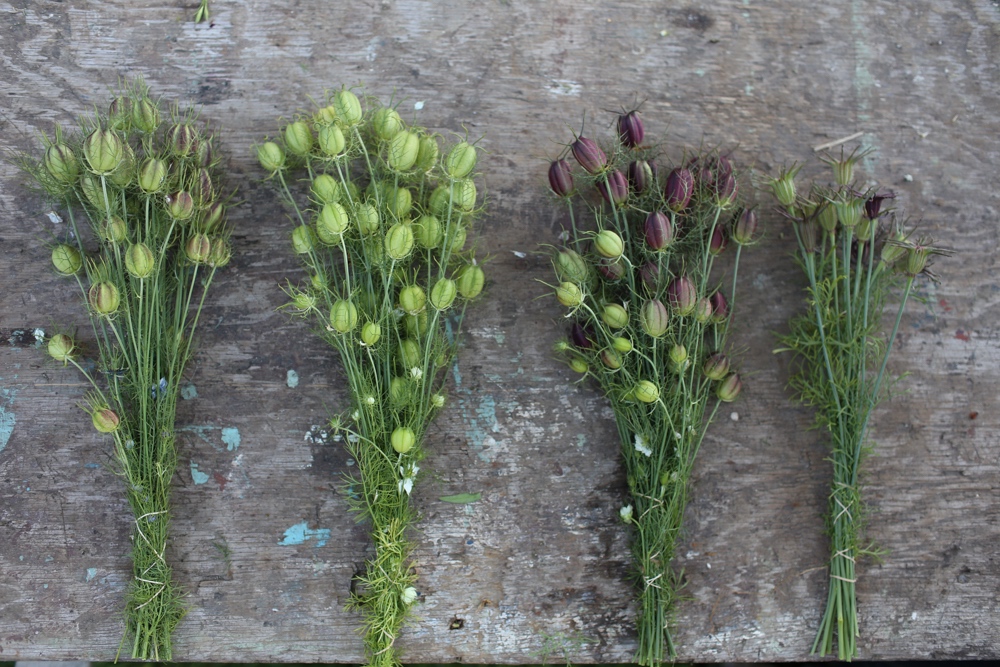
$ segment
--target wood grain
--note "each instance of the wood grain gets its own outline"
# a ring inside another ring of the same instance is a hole
[[[997,274],[1000,145],[1000,8],[995,1],[797,3],[726,0],[718,3],[493,1],[455,4],[429,0],[329,3],[312,0],[212,0],[212,24],[192,24],[195,2],[19,0],[2,4],[0,122],[8,149],[37,150],[37,137],[104,102],[119,76],[145,76],[155,94],[201,107],[204,118],[220,129],[242,205],[235,208],[234,261],[212,289],[191,381],[198,395],[180,405],[182,465],[176,478],[173,559],[191,609],[176,635],[176,660],[358,662],[357,617],[342,610],[352,573],[367,551],[365,532],[346,515],[338,480],[348,461],[336,443],[307,442],[306,434],[346,404],[339,364],[305,328],[273,310],[283,301],[279,283],[300,273],[286,248],[289,223],[252,158],[251,147],[326,88],[363,83],[373,94],[424,103],[419,122],[441,131],[484,136],[481,168],[489,205],[481,246],[491,254],[489,296],[468,313],[468,332],[446,410],[433,430],[427,480],[414,493],[424,518],[416,535],[421,603],[402,640],[408,662],[534,663],[561,644],[578,663],[627,662],[634,647],[626,536],[615,518],[625,492],[612,417],[594,388],[577,385],[549,351],[561,333],[557,307],[537,282],[550,274],[538,244],[555,242],[563,221],[546,193],[543,170],[585,118],[592,135],[606,132],[614,109],[640,101],[650,135],[670,130],[671,145],[722,144],[766,174],[796,160],[818,175],[810,147],[860,131],[878,152],[862,165],[869,176],[897,191],[897,203],[956,256],[937,265],[941,285],[921,285],[922,302],[909,307],[891,367],[905,377],[875,419],[876,454],[868,462],[869,537],[889,552],[883,565],[865,564],[860,574],[861,658],[1000,658],[1000,524],[999,284]],[[0,327],[8,342],[0,350],[0,659],[111,659],[120,639],[129,518],[103,442],[75,406],[85,390],[77,374],[47,362],[24,331],[86,328],[78,293],[49,270],[45,242],[61,232],[9,162],[0,169]],[[710,431],[697,465],[682,557],[690,597],[680,607],[680,659],[700,662],[805,660],[825,601],[823,513],[830,474],[825,445],[808,412],[787,400],[788,358],[772,354],[774,335],[802,305],[802,284],[781,219],[767,213],[767,242],[745,255],[737,341],[748,382],[744,397]],[[280,546],[285,530],[302,522],[332,537]],[[482,502],[453,507],[438,496],[482,490]],[[221,429],[239,429],[239,447],[224,444]],[[301,377],[295,389],[285,384],[288,369]],[[191,465],[211,478],[194,485]]]

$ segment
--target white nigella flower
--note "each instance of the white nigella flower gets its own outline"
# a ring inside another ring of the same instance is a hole
[[[412,367],[410,370],[411,377],[415,380],[420,380],[422,376],[422,370],[418,367]]]
[[[352,412],[351,416],[352,420],[357,421],[360,419],[360,411],[356,410]]]
[[[368,406],[372,406],[376,404],[376,400],[373,396],[370,396],[366,397],[365,402]]]
[[[682,434],[679,432],[675,432],[674,435],[677,440],[681,440],[682,438]]]
[[[404,492],[408,495],[410,495],[416,475],[419,471],[419,467],[411,462],[406,467],[402,466],[399,466],[399,471],[402,478],[398,481],[397,486],[400,493]]]
[[[635,450],[647,457],[651,457],[652,451],[648,444],[642,436],[638,434],[635,434],[634,439]]]
[[[412,604],[416,599],[418,594],[414,587],[405,587],[401,594],[401,600],[404,605],[408,606]]]
[[[619,513],[619,514],[622,521],[627,524],[632,522],[633,514],[633,508],[631,504],[621,507]]]

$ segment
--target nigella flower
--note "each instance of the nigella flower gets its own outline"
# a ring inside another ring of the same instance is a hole
[[[416,381],[420,380],[422,376],[422,370],[418,367],[412,367],[410,370],[410,374],[412,378]]]
[[[411,462],[406,467],[402,466],[399,466],[399,471],[402,477],[397,484],[398,491],[401,493],[405,492],[408,496],[411,493],[416,475],[419,471],[419,467]]]
[[[619,508],[619,515],[622,521],[627,524],[632,522],[633,516],[633,508],[631,504]]]
[[[161,377],[158,384],[151,385],[151,396],[155,399],[166,395],[167,387],[168,385],[166,379]]]
[[[418,594],[415,588],[411,586],[405,588],[400,595],[402,603],[407,606],[408,606],[414,602],[418,596]]]
[[[638,434],[635,434],[634,439],[635,450],[647,457],[651,457],[652,453],[652,449],[648,445],[648,444],[642,436]]]

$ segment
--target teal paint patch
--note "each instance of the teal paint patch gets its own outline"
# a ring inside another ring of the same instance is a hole
[[[238,428],[230,427],[222,428],[222,433],[221,437],[223,442],[227,445],[227,451],[234,451],[239,448],[241,441],[241,436]]]
[[[297,387],[299,383],[299,376],[297,372],[293,369],[289,369],[286,374],[286,383],[288,387],[293,389]]]
[[[181,387],[180,392],[181,398],[184,400],[191,400],[197,397],[198,395],[195,385],[191,384],[186,384]]]
[[[317,548],[323,547],[329,539],[331,535],[330,529],[309,529],[307,523],[304,521],[294,525],[285,531],[283,539],[277,543],[282,546],[291,546],[300,545],[311,539],[315,539]]]
[[[8,388],[0,386],[0,453],[4,450],[8,443],[13,433],[16,422],[16,416],[13,410],[14,403],[18,392],[17,388]],[[17,379],[16,374],[12,379]],[[0,378],[1,383],[4,378]]]
[[[209,478],[209,474],[199,471],[197,463],[191,460],[190,466],[192,479],[195,485],[205,484]]]

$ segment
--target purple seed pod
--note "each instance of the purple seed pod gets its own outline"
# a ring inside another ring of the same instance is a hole
[[[682,168],[675,168],[668,176],[665,188],[665,196],[668,207],[675,212],[679,212],[686,208],[690,201],[694,188],[694,178],[692,173],[688,169]]]
[[[574,188],[573,178],[570,165],[566,160],[561,159],[552,162],[548,172],[548,176],[551,189],[557,196],[566,197],[570,195]]]
[[[652,212],[646,219],[644,226],[644,234],[646,243],[652,250],[661,250],[670,245],[674,237],[674,230],[669,218],[663,212]]]
[[[717,323],[721,323],[728,319],[729,315],[729,305],[724,295],[721,291],[717,291],[709,297],[712,307],[712,319]]]
[[[628,165],[627,172],[628,180],[635,192],[640,193],[644,192],[654,181],[655,177],[652,165],[648,162],[644,160],[637,160],[632,162]]]
[[[698,300],[697,291],[692,281],[686,276],[679,276],[670,283],[667,288],[667,293],[668,299],[672,307],[681,315],[686,315],[691,314],[694,310]]]
[[[711,254],[716,256],[722,253],[726,248],[728,244],[728,239],[722,224],[717,224],[713,230],[709,245],[709,251]]]
[[[720,353],[716,353],[709,356],[706,360],[703,366],[703,373],[708,379],[717,381],[723,379],[728,375],[730,368],[730,362],[726,355]]]
[[[635,148],[642,144],[644,136],[644,127],[637,110],[633,110],[625,114],[620,115],[618,119],[618,132],[622,145],[628,148]]]
[[[654,262],[648,262],[640,268],[640,278],[644,285],[651,291],[655,291],[659,278],[660,271],[658,265]]]
[[[623,203],[627,200],[629,191],[628,183],[624,175],[619,170],[615,170],[607,174],[607,181],[597,183],[598,190],[606,202],[618,205]]]
[[[725,206],[735,200],[738,190],[738,185],[734,176],[730,174],[724,177],[720,177],[716,182],[716,192],[721,206]]]
[[[745,209],[737,219],[733,230],[732,237],[735,242],[740,245],[748,245],[753,243],[758,227],[758,221],[756,213],[753,209]]]
[[[574,157],[581,166],[590,174],[597,174],[604,170],[607,165],[607,158],[604,152],[598,147],[596,143],[586,137],[580,136],[571,145],[571,151]]]
[[[621,259],[612,261],[606,258],[597,263],[598,271],[609,281],[616,281],[621,279],[625,273],[625,266]]]
[[[715,159],[713,165],[716,171],[716,178],[718,182],[733,174],[733,168],[732,163],[728,157],[720,155],[719,157]]]
[[[579,349],[590,349],[593,345],[594,336],[592,331],[575,321],[571,327],[570,336],[572,344]]]
[[[735,373],[725,378],[716,390],[717,397],[724,402],[733,402],[738,396],[742,389],[742,382],[740,376]]]
[[[711,300],[706,297],[701,297],[697,303],[694,312],[694,316],[697,322],[704,324],[708,322],[712,319],[713,311]]]

